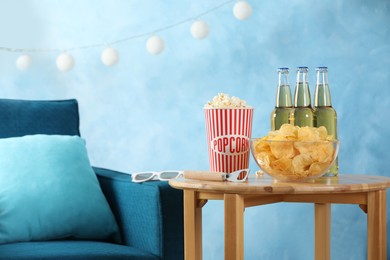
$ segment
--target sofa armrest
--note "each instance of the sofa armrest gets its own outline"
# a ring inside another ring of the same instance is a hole
[[[98,177],[102,190],[106,197],[116,218],[121,232],[123,244],[136,247],[152,253],[158,256],[162,259],[184,259],[184,242],[183,219],[183,198],[182,191],[171,188],[167,182],[152,181],[141,183],[133,183],[129,174],[123,173],[101,168],[93,167],[94,170]]]

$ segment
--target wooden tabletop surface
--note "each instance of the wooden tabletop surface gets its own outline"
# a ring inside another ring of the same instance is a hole
[[[201,181],[182,178],[172,179],[168,183],[173,187],[179,189],[187,189],[207,192],[226,193],[249,194],[283,194],[338,193],[347,193],[364,192],[385,189],[390,187],[390,178],[383,176],[364,175],[358,174],[341,174],[337,177],[322,177],[313,181],[305,182],[282,182],[274,180],[266,175],[261,176],[257,176],[254,174],[250,174],[247,181],[243,183],[236,183],[225,181]]]

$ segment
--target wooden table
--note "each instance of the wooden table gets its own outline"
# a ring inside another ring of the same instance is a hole
[[[244,258],[244,208],[280,202],[307,202],[315,204],[315,260],[330,259],[330,243],[331,203],[356,204],[367,214],[367,243],[369,260],[386,260],[386,190],[390,185],[390,178],[381,176],[374,176],[354,174],[341,174],[337,177],[324,177],[308,183],[297,183],[277,182],[266,176],[260,177],[251,174],[245,183],[220,182],[216,181],[198,181],[181,178],[170,180],[169,184],[175,188],[184,190],[184,221],[185,243],[185,260],[197,260],[202,259],[202,207],[210,200],[224,200],[224,251],[225,259],[239,260]]]

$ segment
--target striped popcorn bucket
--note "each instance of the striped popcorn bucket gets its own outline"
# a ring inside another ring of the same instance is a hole
[[[250,143],[251,134],[252,130],[253,108],[204,108],[205,115],[207,138],[209,156],[210,170],[216,172],[221,172],[230,173],[234,171],[244,169],[249,167]]]

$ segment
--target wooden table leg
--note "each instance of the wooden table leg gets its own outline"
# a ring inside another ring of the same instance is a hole
[[[224,226],[224,236],[225,260],[244,260],[244,199],[241,195],[235,194],[224,194],[224,217],[225,221]]]
[[[330,237],[331,215],[331,204],[316,203],[315,206],[315,260],[330,260]]]
[[[368,250],[368,260],[386,260],[386,196],[386,190],[377,190],[379,191],[369,192],[367,196],[367,228],[368,238],[367,242]]]
[[[184,250],[186,260],[202,260],[202,207],[199,207],[197,201],[197,192],[189,190],[184,190]]]

